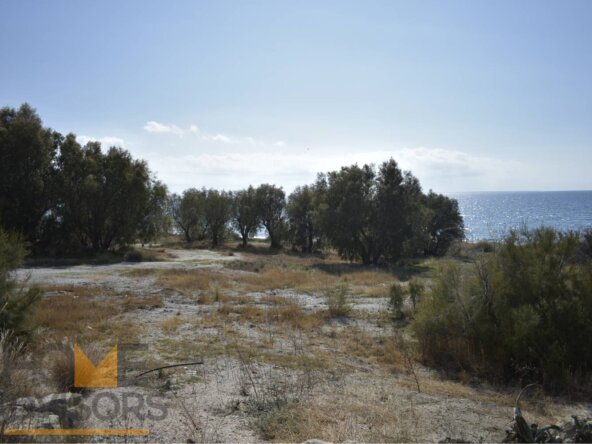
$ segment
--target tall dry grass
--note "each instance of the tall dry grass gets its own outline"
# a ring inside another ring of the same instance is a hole
[[[41,301],[35,316],[35,323],[40,326],[48,330],[50,335],[55,335],[60,338],[66,336],[71,337],[91,334],[98,325],[114,316],[118,311],[117,307],[112,303],[104,301],[92,300],[85,297],[71,294],[46,297]]]

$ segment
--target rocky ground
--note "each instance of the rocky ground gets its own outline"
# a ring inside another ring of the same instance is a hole
[[[313,438],[331,441],[427,442],[450,438],[472,441],[501,441],[512,419],[516,388],[495,388],[470,380],[453,382],[416,363],[405,341],[404,322],[394,323],[387,312],[388,286],[404,276],[382,270],[354,267],[332,258],[302,258],[296,255],[175,249],[166,251],[169,261],[21,269],[18,278],[46,289],[39,321],[46,349],[51,341],[70,345],[74,336],[85,350],[95,347],[101,357],[116,343],[120,344],[119,388],[91,389],[75,395],[60,395],[60,375],[49,355],[43,368],[31,370],[35,385],[10,413],[10,428],[88,428],[149,429],[149,435],[134,437],[103,436],[103,440],[201,442],[302,441]],[[546,424],[562,421],[571,415],[590,416],[592,407],[546,396],[535,391],[522,399],[523,411],[528,421]],[[336,312],[325,296],[330,289],[347,287],[348,305],[343,313]],[[200,362],[152,372],[138,378],[141,372],[161,366]],[[429,279],[429,271],[418,270],[419,275]]]

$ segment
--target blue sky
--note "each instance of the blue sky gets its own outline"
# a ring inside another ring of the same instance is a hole
[[[592,189],[592,2],[588,1],[356,1],[94,1],[0,1],[0,105],[16,106],[25,101],[36,107],[46,124],[62,132],[74,131],[82,141],[93,139],[120,145],[148,161],[152,170],[176,192],[191,186],[210,186],[230,189],[269,181],[288,188],[314,180],[315,173],[355,162],[378,162],[392,156],[419,177],[424,187],[439,191]]]

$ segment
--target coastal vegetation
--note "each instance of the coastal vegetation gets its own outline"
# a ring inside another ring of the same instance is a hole
[[[591,393],[592,336],[592,231],[562,232],[549,228],[515,230],[499,241],[464,242],[464,225],[456,200],[430,191],[425,193],[411,172],[402,171],[394,159],[375,165],[352,165],[318,175],[316,180],[289,193],[274,184],[253,185],[241,190],[191,189],[171,194],[143,162],[119,147],[104,151],[96,141],[82,146],[73,133],[64,136],[44,126],[32,108],[27,105],[0,110],[0,343],[2,350],[15,350],[12,367],[3,367],[2,403],[72,388],[72,340],[110,348],[113,340],[149,344],[150,349],[133,357],[148,367],[176,366],[133,384],[170,402],[180,426],[162,428],[161,440],[233,441],[234,428],[219,437],[209,424],[235,420],[234,426],[267,440],[302,441],[309,439],[380,441],[434,440],[434,430],[474,440],[483,438],[449,413],[457,401],[491,419],[498,406],[512,406],[517,389],[537,382],[542,403],[523,401],[541,422],[565,411],[562,403],[585,398]],[[58,268],[30,268],[31,280],[19,272],[27,250],[52,265],[65,257],[114,255],[106,268],[85,267],[62,274]],[[43,353],[49,340],[57,343],[45,374],[18,373],[29,354]],[[187,392],[209,381],[219,392],[198,396]],[[210,371],[192,372],[175,364],[197,360]],[[497,433],[502,431],[498,412],[490,427]]]
[[[432,280],[431,289],[418,305],[411,327],[417,338],[419,351],[424,362],[436,367],[468,372],[493,379],[520,381],[524,384],[537,382],[556,390],[577,393],[589,384],[592,352],[592,345],[588,339],[592,332],[592,262],[585,252],[586,243],[578,232],[561,233],[546,227],[534,230],[519,230],[511,232],[504,240],[496,244],[493,252],[481,254],[471,261],[471,265],[463,267],[456,263],[445,263],[438,267]]]
[[[3,161],[0,167],[0,223],[5,229],[22,235],[30,243],[33,254],[56,256],[76,254],[121,251],[138,242],[145,244],[167,234],[182,234],[186,242],[205,242],[208,246],[217,247],[226,240],[240,238],[243,248],[261,229],[265,232],[273,250],[286,246],[308,253],[325,248],[334,248],[342,258],[367,264],[389,263],[424,255],[443,256],[453,242],[464,239],[463,223],[456,200],[431,192],[423,194],[418,180],[410,172],[402,171],[393,159],[387,160],[377,168],[372,165],[354,165],[319,175],[316,183],[296,188],[288,197],[280,186],[265,184],[236,191],[190,188],[180,195],[168,193],[166,186],[156,179],[144,161],[135,159],[124,149],[113,147],[104,152],[98,142],[89,142],[82,146],[74,134],[63,135],[44,126],[33,108],[24,103],[19,109],[3,108],[0,112],[0,153]]]

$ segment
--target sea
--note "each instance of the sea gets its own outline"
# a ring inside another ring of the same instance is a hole
[[[474,192],[448,193],[449,196],[458,200],[461,213],[464,219],[467,240],[471,241],[499,239],[508,233],[511,229],[525,226],[529,228],[537,228],[541,226],[551,227],[561,230],[579,230],[592,227],[592,191],[554,191],[552,192]]]

